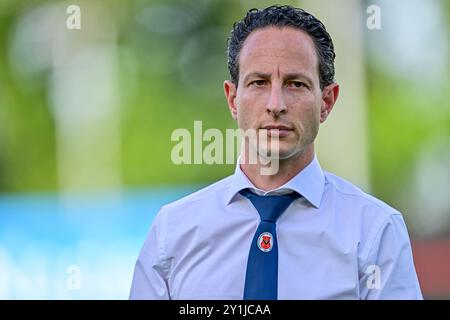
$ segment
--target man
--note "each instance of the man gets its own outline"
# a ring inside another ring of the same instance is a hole
[[[288,6],[273,6],[262,10],[250,10],[244,19],[234,25],[228,44],[228,63],[231,79],[224,82],[224,89],[229,108],[240,129],[263,132],[271,142],[277,140],[277,144],[269,144],[267,155],[273,161],[278,161],[278,170],[272,175],[261,175],[261,168],[268,165],[259,160],[257,164],[248,162],[248,146],[244,147],[234,174],[193,194],[163,207],[157,215],[137,261],[130,295],[130,299],[422,299],[421,293],[413,262],[409,237],[401,214],[384,203],[366,194],[350,183],[332,174],[322,171],[314,151],[314,143],[320,124],[324,122],[332,110],[339,93],[339,86],[334,80],[334,50],[332,41],[323,24],[305,11]]]

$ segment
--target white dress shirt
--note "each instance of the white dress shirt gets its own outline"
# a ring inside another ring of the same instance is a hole
[[[347,181],[322,170],[315,157],[312,162],[282,187],[269,192],[258,190],[249,180],[237,164],[235,174],[181,199],[162,207],[155,219],[136,263],[129,299],[242,299],[244,288],[247,261],[251,242],[260,220],[259,214],[248,199],[238,193],[241,189],[249,188],[259,194],[269,195],[295,191],[302,195],[281,215],[276,224],[277,230],[279,262],[278,271],[278,299],[423,299],[414,266],[408,233],[401,214],[383,202],[365,193]]]

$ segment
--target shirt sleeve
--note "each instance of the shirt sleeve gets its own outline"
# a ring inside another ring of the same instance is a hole
[[[167,277],[169,268],[168,261],[165,257],[164,243],[166,232],[166,221],[163,216],[162,212],[159,212],[153,222],[148,235],[141,250],[136,263],[129,298],[131,300],[166,300],[170,299]]]
[[[376,235],[369,251],[365,266],[363,268],[360,280],[360,299],[366,299],[419,300],[423,299],[420,287],[414,265],[410,241],[405,223],[401,214],[393,214],[386,219]]]

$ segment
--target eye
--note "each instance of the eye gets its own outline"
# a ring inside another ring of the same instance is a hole
[[[258,79],[260,80],[255,80],[250,83],[250,85],[254,85],[258,87],[259,87],[263,86],[267,84],[267,81],[262,79]]]
[[[289,84],[290,87],[299,88],[305,87],[306,86],[303,82],[299,81],[291,81]]]

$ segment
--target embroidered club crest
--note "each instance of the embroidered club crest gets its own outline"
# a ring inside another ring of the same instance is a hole
[[[268,252],[272,250],[273,244],[273,238],[272,234],[268,232],[264,232],[258,237],[258,241],[257,241],[259,249],[264,252]]]

